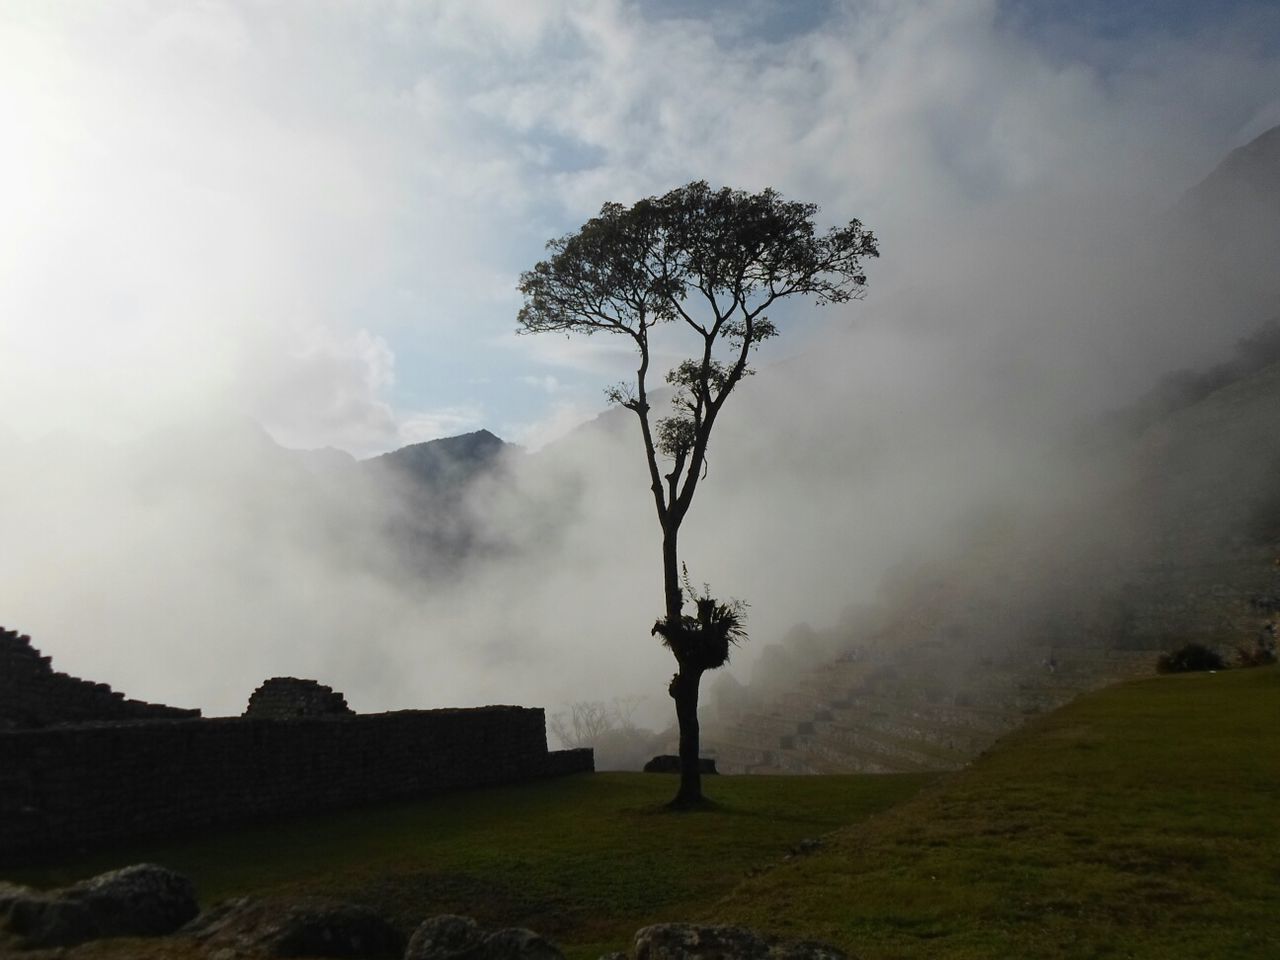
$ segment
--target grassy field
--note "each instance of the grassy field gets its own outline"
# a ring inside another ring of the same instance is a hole
[[[717,778],[706,783],[718,806],[708,811],[678,815],[663,808],[676,789],[673,776],[624,773],[585,775],[512,787],[468,792],[419,802],[222,832],[181,843],[139,844],[85,861],[5,875],[4,879],[51,887],[130,862],[155,861],[191,876],[205,903],[244,893],[323,894],[374,906],[410,929],[424,917],[441,913],[469,914],[486,926],[529,926],[559,943],[571,957],[595,958],[608,950],[626,947],[636,929],[656,919],[691,919],[704,915],[714,902],[760,866],[778,862],[800,839],[818,837],[904,802],[932,778],[918,775],[878,777]],[[80,948],[76,956],[143,956],[141,942]]]
[[[222,833],[183,843],[140,845],[87,861],[4,877],[24,882],[57,884],[126,862],[153,860],[190,874],[207,902],[245,892],[322,893],[370,904],[408,925],[431,913],[461,912],[490,925],[528,925],[560,943],[574,960],[625,947],[634,929],[654,921],[690,919],[738,922],[783,934],[828,939],[860,958],[1280,958],[1280,670],[1270,669],[1157,678],[1107,690],[1029,724],[961,773],[942,777],[725,777],[707,781],[717,809],[678,815],[661,809],[675,785],[669,776],[597,774]],[[146,949],[139,942],[87,946],[71,953],[78,958],[185,956],[180,948]],[[799,839],[823,837],[818,851],[784,860]]]
[[[830,940],[865,958],[1224,958],[1280,958],[1280,671],[1269,669],[1163,677],[1125,685],[1083,699],[1020,730],[969,767],[868,825],[841,830],[820,854],[745,882],[709,912],[717,918]]]

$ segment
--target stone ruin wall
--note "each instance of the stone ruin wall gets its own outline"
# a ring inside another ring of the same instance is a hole
[[[56,723],[161,719],[182,719],[200,717],[200,711],[182,709],[127,699],[123,693],[111,689],[108,685],[79,679],[51,669],[50,659],[31,646],[30,637],[0,626],[0,729],[45,727]]]
[[[476,708],[298,716],[290,719],[249,717],[202,719],[180,710],[184,718],[62,723],[33,729],[0,729],[0,861],[44,858],[61,850],[75,850],[132,838],[180,834],[217,825],[258,821],[386,801],[416,798],[456,789],[496,785],[593,770],[591,750],[547,751],[544,710],[510,705]],[[10,656],[0,661],[0,675],[8,681]],[[11,639],[0,644],[10,655],[15,645]]]
[[[318,716],[347,716],[354,715],[342,694],[315,681],[290,677],[276,677],[265,681],[251,696],[244,716],[251,719],[293,719]]]

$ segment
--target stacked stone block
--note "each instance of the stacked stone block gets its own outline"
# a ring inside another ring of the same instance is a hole
[[[48,727],[55,724],[152,719],[181,719],[198,717],[201,711],[183,709],[128,699],[105,684],[83,680],[52,670],[50,658],[42,655],[33,647],[29,636],[0,627],[0,730]]]
[[[289,677],[276,677],[266,681],[251,695],[244,717],[256,719],[291,719],[314,716],[336,716],[353,714],[343,695],[316,681]]]

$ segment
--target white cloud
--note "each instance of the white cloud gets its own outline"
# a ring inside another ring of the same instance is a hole
[[[565,388],[558,378],[549,374],[542,376],[527,375],[520,378],[521,382],[540,391],[553,395],[562,392]]]
[[[483,409],[477,405],[460,405],[435,410],[414,412],[403,417],[399,425],[398,440],[400,444],[412,444],[473,431],[484,426]]]
[[[237,403],[247,380],[280,363],[285,381],[317,328],[338,344],[367,331],[403,357],[399,385],[374,395],[372,405],[446,407],[458,398],[433,392],[446,365],[473,380],[493,365],[493,345],[514,326],[516,276],[540,257],[544,240],[572,229],[608,198],[625,201],[698,177],[818,201],[832,221],[857,214],[883,235],[886,255],[874,275],[877,291],[913,275],[917,249],[939,243],[937,224],[1025,196],[1111,191],[1119,201],[1159,206],[1212,164],[1224,147],[1279,115],[1277,63],[1229,32],[1137,46],[1106,68],[1049,55],[999,22],[995,1],[868,0],[841,4],[815,29],[772,38],[744,28],[742,17],[651,18],[643,4],[394,4],[322,8],[214,2],[183,6],[32,7],[0,13],[0,92],[6,115],[0,184],[7,219],[0,229],[0,400],[13,429],[81,423],[87,406],[117,425],[214,403]],[[509,342],[537,377],[575,370],[610,383],[630,369],[624,347],[529,338]],[[497,377],[485,407],[508,419],[521,405],[513,370]],[[325,410],[347,403],[335,395],[315,404]],[[256,394],[288,398],[266,383]],[[332,443],[348,442],[336,420]]]
[[[488,344],[492,349],[510,351],[522,356],[540,367],[550,367],[601,378],[601,386],[634,372],[636,355],[633,342],[626,338],[605,333],[596,336],[584,337],[569,337],[553,335],[521,335],[511,334],[495,338]]]
[[[127,432],[214,406],[239,407],[246,380],[294,379],[298,356],[307,356],[317,329],[336,342],[351,337],[360,326],[334,308],[371,280],[368,258],[387,243],[387,207],[360,140],[315,120],[313,103],[285,118],[258,83],[270,45],[229,5],[208,4],[145,17],[136,8],[115,17],[100,9],[80,17],[34,14],[31,22],[0,16],[0,61],[25,78],[19,96],[44,122],[28,127],[5,124],[12,141],[0,156],[22,158],[22,167],[3,171],[0,202],[28,196],[31,216],[0,224],[0,246],[11,253],[0,267],[0,345],[0,390],[4,391],[0,415],[29,430],[73,427]],[[293,404],[288,394],[267,382],[250,388]],[[26,166],[41,172],[34,182]]]
[[[505,423],[499,426],[499,435],[511,442],[518,444],[533,452],[569,434],[575,429],[600,415],[602,404],[570,400],[558,400],[553,404],[549,413],[537,420]]]
[[[386,396],[394,381],[394,355],[384,339],[361,329],[349,337],[339,337],[327,328],[315,327],[293,333],[280,344],[282,354],[262,358],[262,367],[248,372],[242,385],[248,409],[283,445],[296,448],[336,446],[358,454],[381,452],[400,441],[402,427]]]

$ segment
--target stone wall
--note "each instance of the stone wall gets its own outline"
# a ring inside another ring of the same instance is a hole
[[[243,718],[199,719],[199,712],[133,701],[105,686],[55,673],[26,636],[0,628],[0,860],[43,858],[60,851],[151,835],[175,834],[220,824],[255,821],[383,801],[421,797],[454,789],[487,786],[594,770],[592,750],[548,752],[543,709],[506,706],[353,715],[342,694],[308,679],[273,678],[256,691]]]
[[[963,664],[925,646],[869,653],[856,660],[838,660],[814,669],[785,690],[757,705],[725,713],[703,726],[703,750],[715,757],[721,773],[894,773],[958,769],[1030,717],[1055,709],[1082,693],[1111,683],[1153,675],[1158,652],[1075,648],[1018,649],[1003,657]]]
[[[200,716],[200,710],[189,710],[131,700],[104,684],[82,680],[53,670],[49,659],[34,649],[28,636],[0,627],[0,730],[44,727],[60,723],[79,723],[97,721],[194,718]]]
[[[477,708],[275,720],[236,718],[70,725],[38,730],[0,731],[0,859],[42,857],[60,849],[75,849],[127,838],[178,833],[220,824],[252,821],[389,800],[421,797],[457,788],[485,786],[593,770],[591,750],[547,752],[543,709],[494,706]]]

